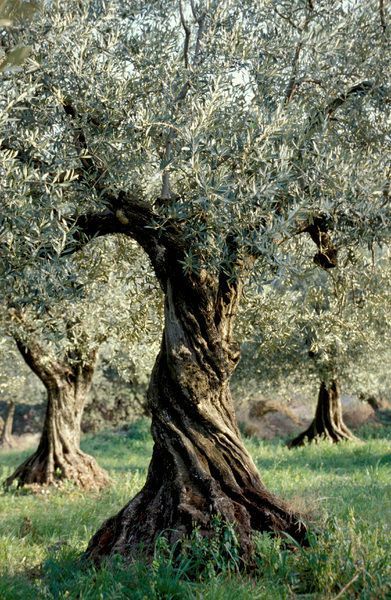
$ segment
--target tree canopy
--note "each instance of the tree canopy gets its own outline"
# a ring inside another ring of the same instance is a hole
[[[184,269],[199,271],[203,267],[231,272],[238,250],[273,262],[284,255],[284,239],[305,230],[322,246],[323,262],[328,263],[328,230],[333,232],[334,244],[382,241],[388,237],[389,211],[385,145],[389,123],[386,38],[377,2],[333,2],[332,11],[329,2],[263,2],[256,6],[252,2],[236,1],[193,3],[161,2],[105,3],[50,3],[25,34],[26,42],[33,44],[34,55],[17,79],[3,74],[2,97],[2,192],[5,206],[3,247],[20,256],[37,256],[47,244],[60,254],[66,245],[66,234],[77,214],[105,208],[99,216],[75,220],[88,236],[111,232],[127,233],[135,237],[157,262],[157,241],[180,233]]]

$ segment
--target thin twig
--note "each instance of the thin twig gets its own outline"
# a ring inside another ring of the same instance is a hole
[[[347,590],[358,578],[360,574],[360,572],[359,572],[355,574],[355,575],[340,591],[332,600],[337,600],[343,596],[343,595]]]
[[[195,8],[194,2],[190,2],[193,15],[198,25],[198,29],[197,34],[193,59],[193,65],[199,65],[201,61],[201,42],[205,27],[206,11],[197,16]],[[182,0],[179,0],[179,7],[181,23],[185,31],[185,47],[184,51],[186,68],[189,66],[188,53],[190,37],[190,29],[187,24],[184,16],[183,9]],[[162,176],[162,187],[160,199],[169,200],[171,196],[170,174],[167,168],[164,168]],[[168,165],[171,159],[172,143],[176,136],[175,131],[171,128],[168,135],[163,157],[164,162]],[[174,107],[181,103],[186,97],[191,85],[188,79],[180,89],[174,100]]]
[[[285,20],[295,29],[299,31],[301,31],[302,30],[300,26],[293,21],[288,15],[286,15],[279,11],[279,9],[275,6],[274,5],[274,10],[281,18]]]
[[[179,7],[181,23],[185,33],[184,52],[183,50],[184,56],[184,60],[186,69],[188,68],[189,64],[188,55],[190,39],[191,31],[186,21],[183,10],[182,0],[179,0]]]

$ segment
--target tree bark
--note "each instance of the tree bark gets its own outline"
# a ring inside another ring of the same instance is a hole
[[[355,439],[355,437],[346,425],[343,420],[341,399],[339,386],[337,380],[333,380],[328,384],[322,382],[320,386],[316,410],[315,417],[308,429],[288,443],[288,447],[292,448],[323,439],[327,439],[334,443],[342,441]]]
[[[165,327],[160,351],[154,367],[149,388],[149,401],[152,417],[153,453],[146,482],[142,490],[115,516],[106,521],[90,541],[86,554],[98,563],[102,558],[119,553],[129,559],[141,552],[151,557],[158,536],[164,534],[171,544],[189,533],[196,524],[204,535],[210,535],[212,516],[217,514],[235,526],[244,556],[250,556],[253,531],[286,532],[299,541],[304,539],[305,527],[293,511],[267,491],[258,474],[257,470],[240,437],[229,387],[229,380],[239,358],[239,353],[232,341],[232,326],[241,286],[231,286],[225,281],[216,282],[204,273],[197,277],[185,277],[180,264],[172,262],[171,276],[165,281]]]
[[[41,380],[47,389],[47,408],[41,438],[36,452],[17,468],[13,474],[4,482],[7,488],[16,480],[18,487],[31,484],[48,485],[57,484],[61,481],[68,480],[83,488],[99,489],[109,482],[108,474],[97,464],[94,458],[80,450],[81,419],[88,392],[90,388],[95,365],[96,353],[85,363],[80,359],[73,362],[66,361],[62,364],[48,360],[43,356],[40,348],[34,346],[26,347],[20,342],[16,342],[25,361]]]
[[[4,449],[9,448],[7,449],[14,447],[14,442],[12,434],[13,425],[15,410],[15,401],[9,401],[7,408],[7,412],[0,440],[0,447]]]

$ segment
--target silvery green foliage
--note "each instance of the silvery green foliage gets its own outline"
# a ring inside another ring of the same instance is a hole
[[[54,277],[47,260],[24,267],[24,277],[12,277],[13,286],[3,284],[4,298],[2,310],[2,321],[4,329],[27,345],[38,345],[49,362],[56,359],[71,361],[90,360],[91,353],[107,342],[110,348],[110,360],[115,362],[117,356],[122,356],[121,369],[127,376],[123,357],[124,351],[133,371],[135,363],[142,370],[149,372],[158,349],[157,341],[161,330],[160,296],[151,275],[149,266],[142,253],[131,240],[109,238],[94,241],[90,246],[70,257],[61,259],[56,266],[59,276],[67,277],[67,285],[63,285],[60,277]],[[130,271],[129,264],[135,268]]]
[[[3,74],[0,94],[2,145],[0,169],[2,200],[2,250],[9,255],[2,267],[9,272],[38,259],[50,246],[58,255],[66,248],[70,215],[102,206],[102,195],[95,190],[89,170],[81,168],[80,158],[91,156],[101,172],[100,186],[117,194],[122,189],[153,203],[159,215],[185,223],[185,235],[193,241],[183,267],[189,271],[205,267],[230,271],[232,259],[225,240],[232,234],[240,247],[265,260],[258,264],[287,261],[286,240],[316,214],[325,215],[337,245],[353,245],[357,240],[384,243],[389,237],[390,212],[387,167],[387,133],[390,124],[387,75],[389,68],[387,13],[377,0],[278,0],[205,0],[197,2],[170,0],[85,2],[47,0],[39,18],[24,36],[34,52],[17,78]],[[75,138],[81,127],[89,149],[78,147]],[[63,109],[70,102],[78,115],[75,121]]]
[[[319,385],[319,381],[327,381],[338,378],[346,392],[367,395],[379,393],[389,395],[391,391],[391,378],[389,372],[391,341],[391,315],[390,252],[382,251],[373,256],[366,252],[356,250],[354,255],[340,257],[340,268],[326,272],[314,267],[295,277],[291,272],[289,277],[276,279],[261,290],[254,285],[247,295],[247,306],[242,315],[240,330],[244,343],[243,358],[237,374],[239,381],[251,377],[260,392],[274,393],[280,392],[288,398],[298,392],[307,395]]]

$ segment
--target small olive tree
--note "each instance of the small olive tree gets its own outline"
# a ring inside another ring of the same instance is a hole
[[[322,438],[337,442],[354,438],[343,420],[340,393],[341,383],[351,393],[368,395],[381,384],[384,388],[385,367],[384,360],[390,343],[390,273],[388,252],[383,249],[376,258],[356,247],[354,254],[349,249],[349,260],[341,252],[339,269],[326,272],[315,268],[298,273],[282,274],[261,291],[255,284],[248,297],[248,306],[243,315],[242,335],[245,340],[244,358],[239,370],[242,380],[251,375],[261,388],[265,385],[273,390],[283,389],[288,394],[303,389],[308,391],[317,383],[319,390],[315,418],[307,430],[289,443],[291,447]]]
[[[47,409],[38,449],[6,480],[7,487],[16,481],[19,486],[32,483],[52,484],[66,478],[82,487],[97,488],[104,486],[108,481],[108,476],[97,464],[95,460],[80,450],[81,418],[91,388],[99,347],[109,338],[112,346],[121,346],[126,338],[129,353],[142,338],[152,354],[156,352],[153,341],[148,340],[148,333],[155,322],[156,304],[154,290],[150,290],[148,306],[145,297],[137,292],[137,282],[121,269],[124,255],[138,265],[137,277],[139,281],[144,266],[140,263],[140,253],[130,244],[107,240],[94,249],[94,260],[90,261],[85,253],[65,262],[68,272],[72,285],[64,289],[62,300],[58,289],[56,295],[51,288],[56,282],[54,278],[50,279],[49,290],[46,281],[46,273],[38,269],[28,269],[29,277],[24,279],[19,288],[14,286],[10,290],[5,314],[7,322],[3,324],[14,337],[23,359],[47,389]],[[110,269],[113,255],[117,257],[115,273]],[[91,272],[82,266],[87,258],[88,267],[94,266]],[[142,357],[144,364],[148,362],[148,351]],[[110,261],[106,258],[110,246]],[[141,356],[131,358],[141,362]],[[152,317],[150,307],[155,308]]]

